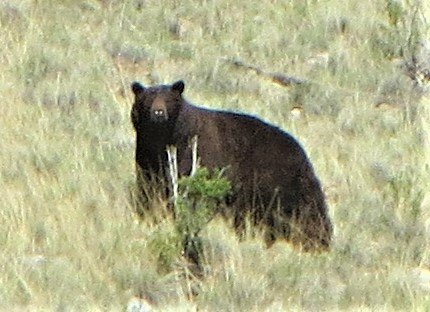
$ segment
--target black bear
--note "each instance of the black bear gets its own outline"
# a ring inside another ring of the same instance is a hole
[[[189,142],[194,136],[198,136],[198,153],[201,165],[210,169],[227,167],[226,175],[234,185],[234,197],[225,214],[233,217],[235,228],[240,231],[244,227],[246,216],[250,216],[254,224],[264,226],[266,234],[266,241],[269,246],[279,237],[284,237],[295,245],[305,250],[313,249],[324,250],[330,246],[333,229],[328,213],[324,195],[311,163],[302,147],[290,134],[253,116],[227,111],[216,110],[198,107],[190,103],[183,97],[184,84],[181,80],[169,85],[146,87],[136,81],[132,85],[132,90],[135,96],[135,102],[132,108],[131,117],[136,133],[136,161],[138,185],[143,197],[147,196],[146,190],[151,181],[160,184],[166,181],[166,171],[167,161],[166,145],[173,145],[177,147],[178,170],[180,175],[190,174],[192,163],[192,154]]]

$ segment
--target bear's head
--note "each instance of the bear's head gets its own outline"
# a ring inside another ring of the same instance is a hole
[[[136,130],[141,129],[144,127],[162,127],[168,124],[173,124],[176,120],[180,111],[183,102],[182,95],[184,88],[184,81],[178,81],[170,85],[162,85],[151,87],[145,87],[138,82],[133,82],[131,87],[135,96],[135,100],[131,114],[131,119]]]

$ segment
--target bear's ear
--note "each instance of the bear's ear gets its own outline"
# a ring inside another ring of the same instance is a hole
[[[172,88],[172,90],[176,91],[180,94],[182,94],[184,90],[184,88],[185,86],[183,81],[181,80],[178,81],[174,83],[173,84],[171,88]]]
[[[138,96],[144,92],[145,91],[145,87],[141,84],[138,82],[133,82],[131,86],[133,93],[137,96]]]

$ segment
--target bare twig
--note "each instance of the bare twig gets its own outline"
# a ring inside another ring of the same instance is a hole
[[[177,147],[173,145],[168,145],[166,149],[168,156],[169,172],[171,183],[170,183],[172,190],[173,195],[172,196],[172,200],[173,204],[176,204],[178,197],[178,176],[177,155]]]
[[[192,166],[190,174],[191,177],[193,177],[197,171],[198,166],[197,149],[198,138],[197,135],[193,137],[191,141],[192,151]]]
[[[179,180],[177,157],[177,147],[173,145],[166,146],[166,151],[168,155],[168,161],[170,181],[170,185],[172,192],[172,196],[171,200],[173,204],[176,204],[179,195],[178,190],[178,178]],[[197,146],[198,139],[197,135],[191,139],[192,157],[192,166],[190,174],[191,177],[194,176],[197,171],[198,167],[198,163]]]

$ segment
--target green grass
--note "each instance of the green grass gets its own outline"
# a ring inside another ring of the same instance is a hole
[[[430,13],[427,3],[414,15],[414,1],[396,2],[396,6],[389,8],[386,1],[275,1],[267,2],[231,1],[120,1],[108,0],[57,1],[7,1],[0,2],[0,165],[0,311],[121,311],[134,296],[144,296],[157,311],[271,311],[334,310],[363,311],[428,311],[430,307],[429,283],[419,279],[414,271],[430,269],[430,126],[430,99],[412,97],[411,83],[395,64],[402,47],[406,57],[412,52],[416,37],[428,38],[430,31],[423,18]],[[282,241],[267,251],[260,236],[250,235],[240,243],[230,227],[221,220],[212,221],[201,235],[205,243],[206,273],[199,281],[187,275],[186,260],[177,257],[170,272],[161,272],[151,244],[158,235],[174,228],[171,219],[158,224],[137,221],[130,196],[135,178],[134,168],[133,129],[129,119],[132,97],[129,87],[131,81],[139,80],[146,84],[172,82],[178,78],[186,81],[186,97],[198,104],[256,114],[296,135],[307,150],[325,189],[335,228],[333,247],[329,253],[315,255],[299,253]],[[251,72],[234,67],[225,62],[225,58],[235,58],[271,71],[277,71],[310,80],[314,83],[308,88],[283,88]],[[301,119],[292,118],[290,111],[295,105],[303,108]],[[389,102],[391,109],[375,108],[378,101]],[[200,295],[190,298],[191,289],[197,289]]]

